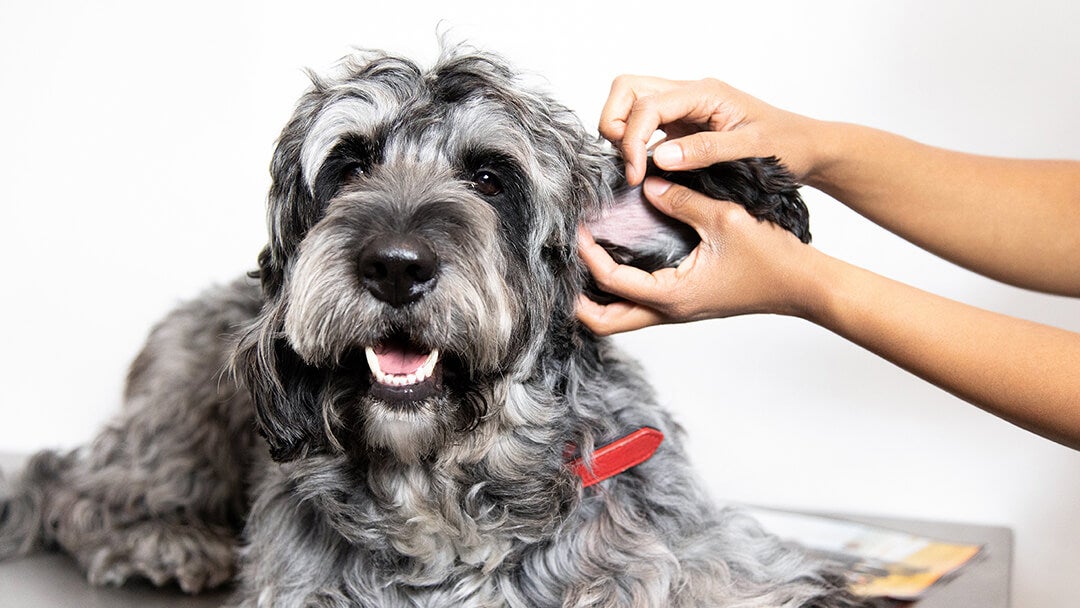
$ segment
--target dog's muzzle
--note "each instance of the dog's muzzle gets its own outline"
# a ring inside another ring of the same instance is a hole
[[[418,301],[433,289],[437,281],[439,266],[438,256],[430,245],[418,236],[407,234],[384,234],[375,238],[364,247],[359,256],[358,269],[361,285],[377,299],[394,308],[403,308]],[[372,380],[372,396],[391,403],[405,403],[424,400],[438,394],[442,389],[442,367],[439,350],[418,345],[407,336],[390,336],[376,344],[366,346],[365,353]]]
[[[437,279],[438,258],[432,247],[418,237],[412,235],[390,234],[377,237],[364,248],[359,259],[359,269],[361,284],[376,298],[394,307],[401,307],[415,302],[432,289]]]

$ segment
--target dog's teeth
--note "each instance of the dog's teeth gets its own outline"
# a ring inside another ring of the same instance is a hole
[[[439,355],[437,348],[429,355],[427,359],[416,372],[416,376],[417,382],[422,382],[433,375],[434,368],[438,361]]]
[[[421,366],[421,370],[423,370],[425,378],[430,376],[433,372],[435,366],[438,362],[440,354],[438,349],[434,349],[428,357],[424,364]]]
[[[375,377],[381,381],[381,376],[385,376],[382,372],[379,364],[377,355],[375,353],[373,348],[369,346],[365,348],[366,359],[370,369]]]

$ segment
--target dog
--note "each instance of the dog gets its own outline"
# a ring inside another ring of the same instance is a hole
[[[584,129],[574,114],[525,82],[497,55],[453,46],[429,69],[390,54],[364,51],[345,59],[331,76],[314,76],[275,146],[269,201],[269,238],[255,273],[180,306],[152,330],[127,379],[123,412],[88,446],[68,453],[40,452],[2,492],[0,557],[54,547],[73,555],[93,584],[119,584],[136,576],[194,593],[236,579],[234,604],[240,608],[382,606],[638,607],[765,606],[836,608],[870,605],[846,591],[844,577],[764,532],[740,510],[715,507],[690,468],[677,423],[660,406],[637,365],[574,319],[574,301],[590,281],[575,251],[578,226],[586,222],[619,260],[646,268],[677,264],[697,243],[692,230],[656,213],[624,180],[618,156]],[[775,159],[749,159],[668,178],[743,204],[763,221],[774,221],[809,241],[806,212],[794,181]]]

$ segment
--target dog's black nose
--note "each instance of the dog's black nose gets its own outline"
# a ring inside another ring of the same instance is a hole
[[[438,258],[430,246],[421,239],[411,235],[390,234],[377,237],[364,248],[359,258],[359,269],[361,284],[377,298],[395,307],[403,306],[419,299],[435,285],[438,266]]]

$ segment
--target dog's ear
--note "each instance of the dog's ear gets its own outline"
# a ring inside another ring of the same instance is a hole
[[[800,186],[796,179],[776,157],[756,157],[727,162],[718,163],[704,169],[684,172],[669,172],[661,170],[651,163],[647,173],[658,175],[673,182],[703,193],[712,198],[731,201],[744,206],[751,215],[760,220],[772,222],[793,233],[804,243],[809,243],[811,239],[808,210],[798,191]]]
[[[274,323],[271,319],[261,319],[260,324],[243,336],[231,363],[233,372],[252,396],[257,430],[267,440],[273,460],[281,462],[326,451],[329,444],[324,426],[321,402],[326,381],[324,372],[316,368],[306,365],[281,336],[281,332],[272,330]]]
[[[259,257],[259,276],[265,297],[270,300],[277,296],[283,284],[286,260],[290,259],[311,226],[319,219],[321,212],[313,193],[305,181],[302,162],[302,155],[305,136],[313,127],[317,117],[325,102],[324,86],[317,76],[310,74],[314,87],[300,99],[292,116],[277,140],[270,167],[271,183],[268,199],[268,216],[269,242]]]
[[[280,293],[284,277],[285,270],[279,256],[275,256],[273,247],[269,244],[263,248],[258,257],[258,270],[248,275],[259,280],[263,294],[268,298],[276,298]]]
[[[586,219],[586,223],[598,244],[605,248],[616,262],[637,267],[649,272],[678,265],[701,240],[692,228],[658,211],[644,196],[640,187],[628,187],[620,169],[612,189],[612,202]],[[662,171],[649,159],[646,174],[658,176],[716,199],[731,201],[743,205],[749,213],[760,220],[773,222],[790,231],[804,242],[810,242],[808,211],[798,192],[799,185],[791,174],[774,158],[751,158],[715,164],[705,169],[681,172]],[[586,294],[597,302],[608,303],[617,299],[602,291],[590,278],[585,287]]]
[[[633,266],[651,272],[666,267],[675,267],[701,240],[691,227],[662,213],[646,200],[640,186],[631,187],[626,184],[623,161],[611,153],[610,170],[603,175],[611,194],[610,201],[587,213],[585,223],[595,240],[619,263]],[[600,303],[609,303],[618,299],[600,290],[590,276],[585,284],[584,291],[592,299]]]

